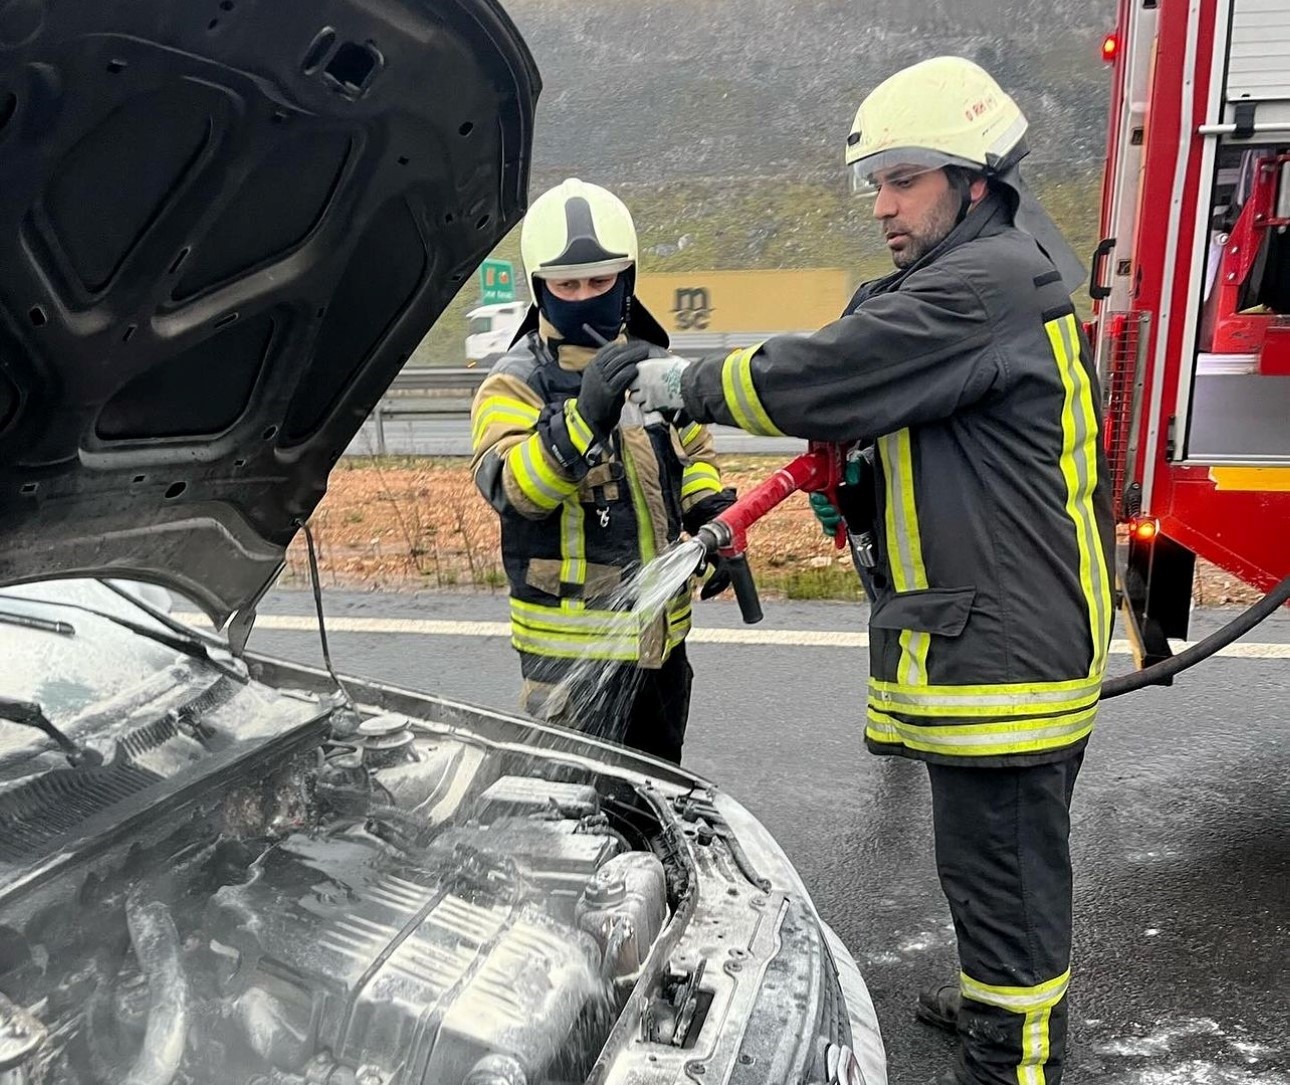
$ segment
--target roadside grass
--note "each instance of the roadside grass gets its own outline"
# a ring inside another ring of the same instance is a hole
[[[508,585],[501,560],[499,518],[474,487],[465,457],[386,456],[342,459],[331,475],[329,491],[311,519],[324,584],[374,590],[443,590],[505,592]],[[822,533],[803,495],[794,495],[749,531],[748,559],[761,594],[770,599],[855,601],[863,597],[847,551],[838,551]],[[1195,591],[1196,603],[1209,606],[1252,602],[1257,594],[1229,575],[1201,561]],[[744,494],[783,463],[779,455],[722,456],[723,479]],[[282,585],[301,588],[308,584],[308,563],[301,539],[289,549]]]

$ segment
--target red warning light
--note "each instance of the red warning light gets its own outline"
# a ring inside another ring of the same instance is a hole
[[[1158,533],[1158,523],[1153,519],[1136,520],[1131,527],[1131,531],[1134,537],[1140,541],[1149,541],[1155,538]]]
[[[1108,63],[1113,63],[1117,56],[1119,45],[1119,37],[1117,33],[1112,32],[1105,35],[1102,43],[1101,50],[1102,59]]]

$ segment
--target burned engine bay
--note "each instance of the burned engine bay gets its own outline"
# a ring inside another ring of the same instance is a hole
[[[646,959],[690,881],[682,856],[646,790],[546,758],[426,730],[399,714],[371,716],[341,737],[315,703],[296,702],[313,717],[237,756],[220,747],[218,716],[236,709],[236,697],[204,723],[176,717],[131,730],[104,765],[0,782],[0,810],[8,841],[0,846],[0,1071],[26,1083],[165,1085],[202,1081],[263,1085],[560,1085],[584,1081],[633,991],[648,981]]]

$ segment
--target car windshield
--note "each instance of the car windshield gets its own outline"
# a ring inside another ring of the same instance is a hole
[[[475,317],[470,320],[468,326],[468,335],[486,334],[492,331],[492,321],[491,317]]]
[[[6,661],[0,680],[0,697],[39,704],[49,718],[62,727],[91,708],[131,693],[188,658],[183,652],[118,624],[112,617],[166,637],[167,629],[141,606],[96,580],[65,580],[27,584],[0,589],[0,657]],[[41,739],[30,729],[0,720],[0,749]],[[169,609],[167,592],[148,586],[115,582],[159,610]]]

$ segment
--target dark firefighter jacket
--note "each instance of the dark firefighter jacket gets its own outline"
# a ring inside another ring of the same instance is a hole
[[[860,290],[844,317],[810,337],[783,337],[689,366],[682,386],[688,412],[698,420],[734,424],[752,432],[840,442],[875,440],[877,592],[870,619],[870,668],[866,736],[870,749],[952,764],[1011,765],[1055,761],[1084,746],[1096,715],[1112,623],[1112,517],[1099,433],[1099,391],[1083,333],[1056,270],[1031,237],[1015,228],[1002,199],[989,195],[938,248],[910,268]]]
[[[510,588],[512,643],[520,653],[524,677],[540,684],[558,681],[576,658],[610,659],[656,669],[690,631],[689,590],[676,597],[656,624],[641,629],[635,616],[611,608],[611,598],[628,567],[646,562],[674,542],[691,516],[722,490],[712,439],[706,428],[692,423],[678,429],[664,422],[647,425],[631,404],[599,464],[589,467],[583,456],[594,439],[573,407],[591,351],[562,344],[557,355],[548,345],[552,328],[527,334],[499,360],[478,391],[472,406],[473,473],[477,486],[500,515],[503,561]],[[578,464],[571,474],[560,462]]]

